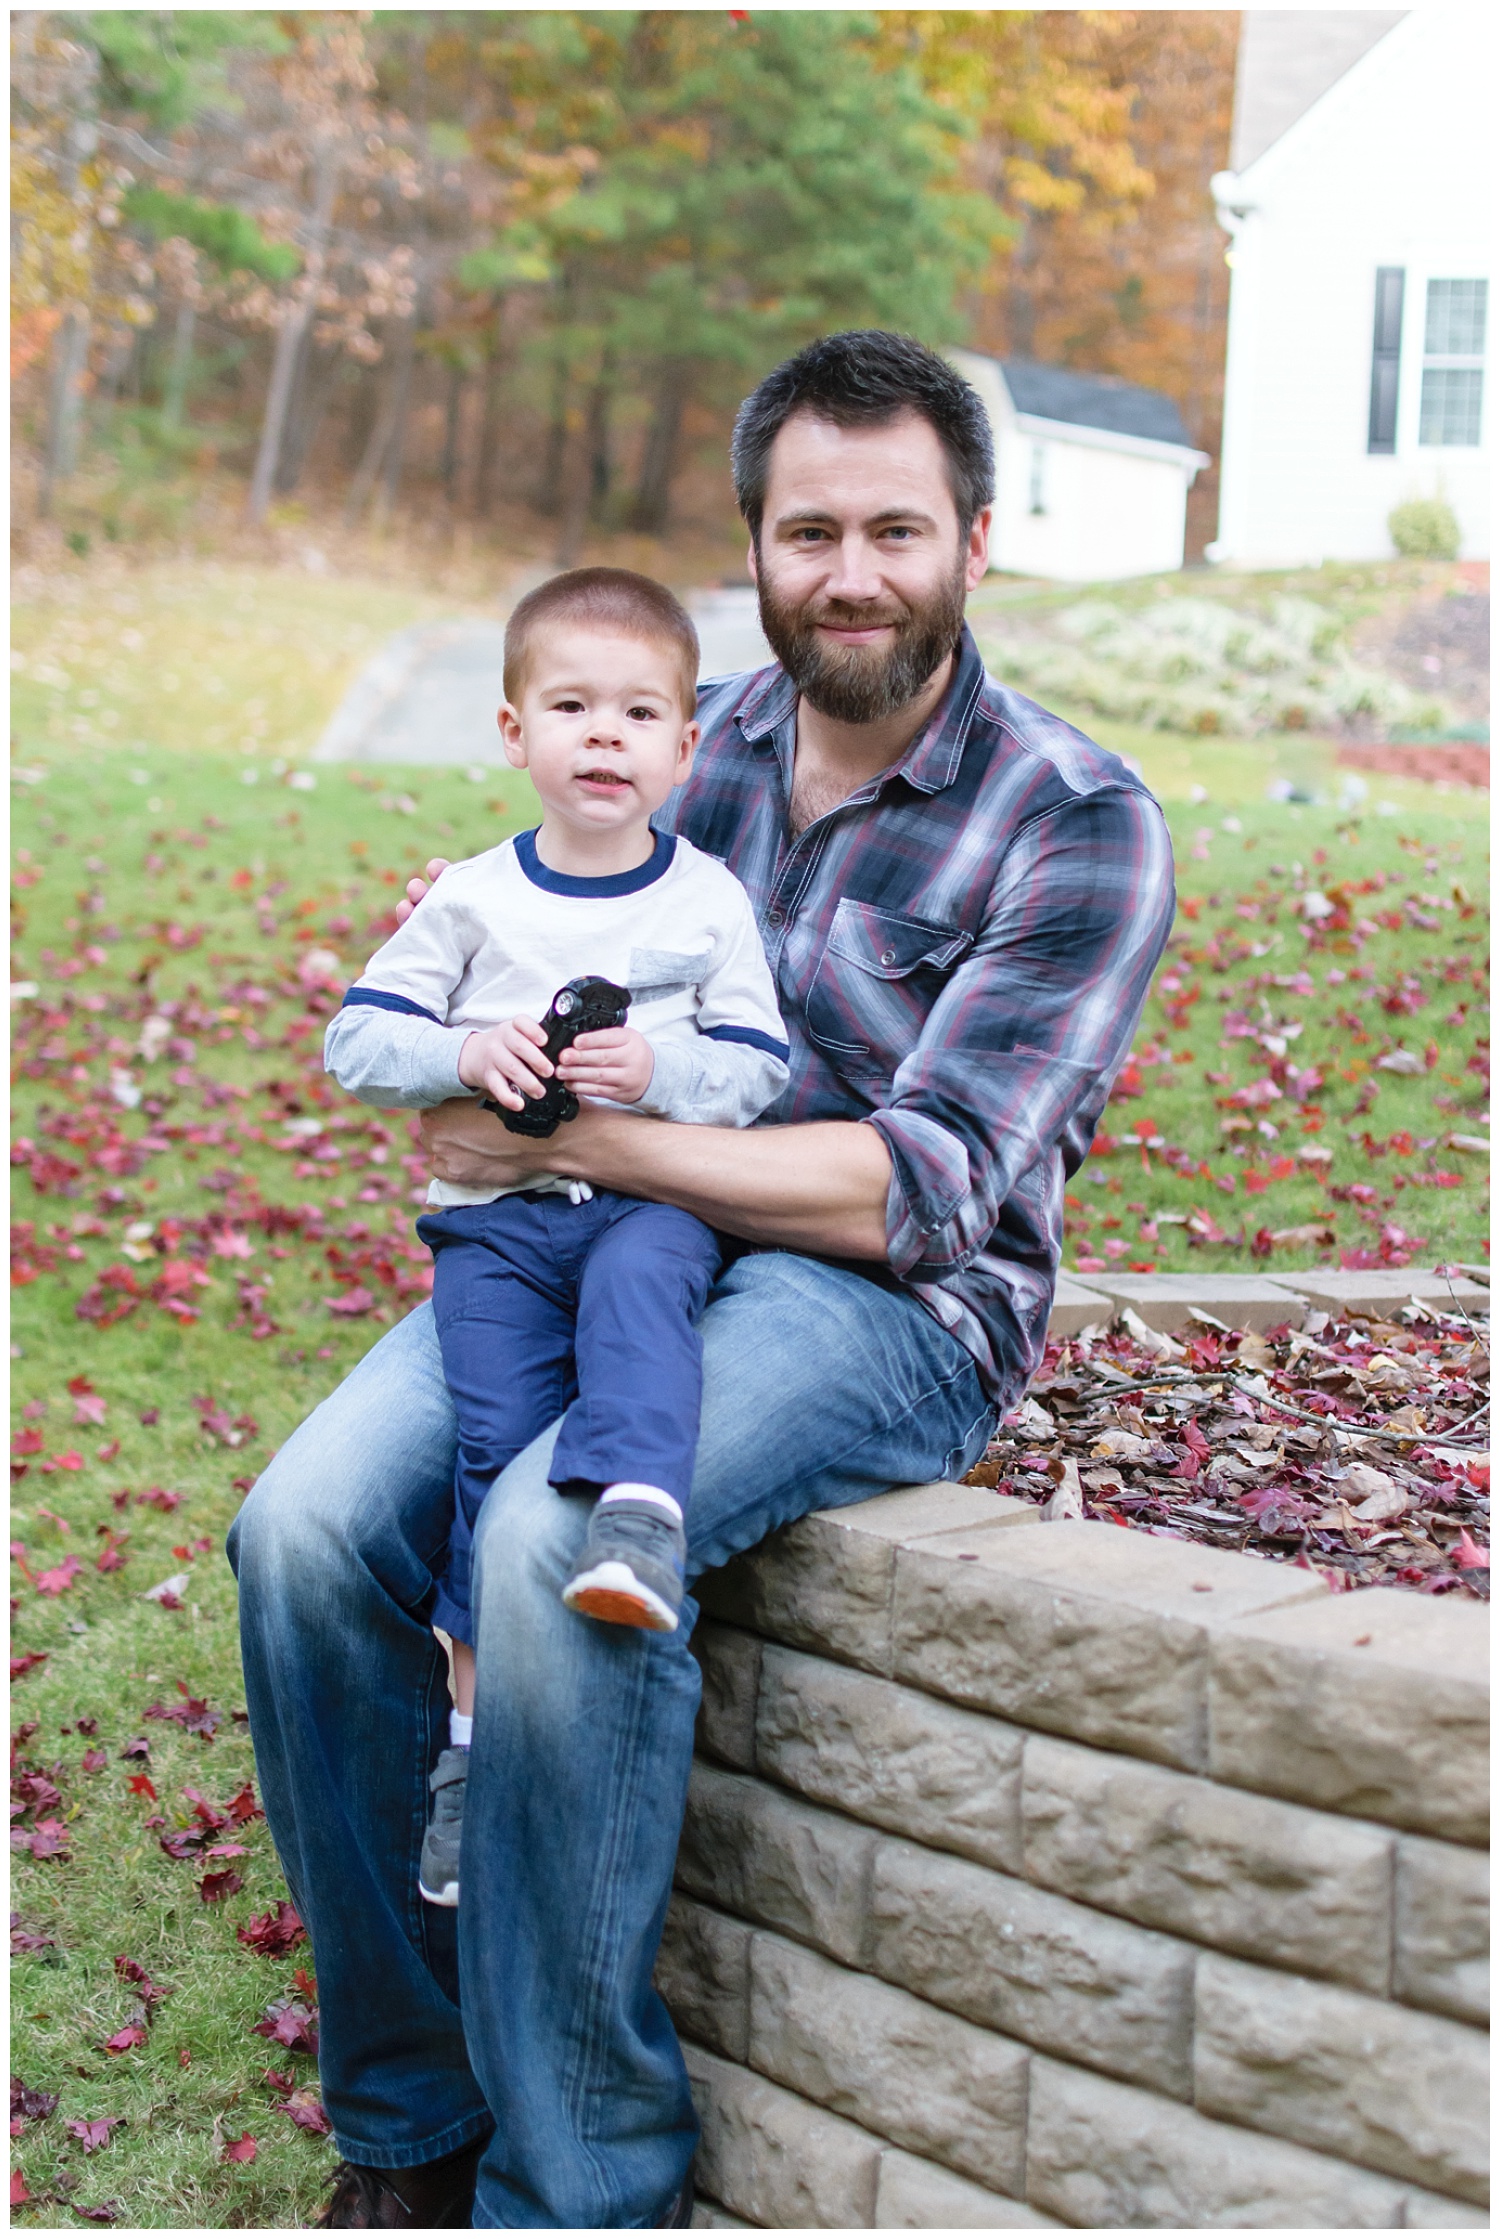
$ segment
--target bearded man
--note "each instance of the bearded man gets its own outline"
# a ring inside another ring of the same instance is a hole
[[[791,1083],[764,1123],[749,1131],[674,1124],[593,1106],[548,1142],[548,1165],[564,1176],[689,1209],[732,1241],[702,1321],[705,1405],[688,1517],[690,1581],[803,1513],[966,1472],[1039,1363],[1059,1260],[1064,1182],[1084,1159],[1174,912],[1169,843],[1158,805],[1120,760],[987,676],[962,614],[985,570],[994,466],[983,404],[943,359],[905,337],[858,331],[821,340],[767,376],[739,413],[732,460],[773,668],[704,685],[696,769],[660,821],[728,864],[754,899],[791,1043]],[[430,1310],[394,1328],[283,1447],[248,1499],[234,1532],[251,1721],[268,1817],[294,1899],[311,1932],[322,1998],[322,2092],[344,2160],[325,2222],[335,2226],[651,2228],[687,2222],[696,2127],[682,2056],[652,1979],[686,1791],[700,1681],[684,1625],[670,1636],[582,1622],[560,1603],[590,1512],[548,1485],[549,1431],[501,1475],[484,1508],[474,1556],[478,1673],[458,1912],[422,1904],[417,1879],[429,1774],[447,1733],[446,1671],[426,1616],[448,1527],[456,1433]],[[471,1099],[441,1104],[423,1123],[436,1172],[476,1188],[519,1180],[536,1154]]]

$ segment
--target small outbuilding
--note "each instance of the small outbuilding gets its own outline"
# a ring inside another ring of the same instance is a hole
[[[1178,570],[1183,565],[1187,490],[1210,458],[1193,446],[1175,402],[1164,394],[1107,377],[1086,375],[1018,359],[998,359],[967,350],[953,350],[950,359],[978,391],[989,411],[995,442],[997,488],[990,551],[991,569],[1064,581],[1096,581]]]

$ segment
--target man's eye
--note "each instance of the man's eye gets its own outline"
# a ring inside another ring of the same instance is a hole
[[[886,537],[907,540],[913,538],[917,532],[912,528],[905,525],[892,525],[882,532]]]

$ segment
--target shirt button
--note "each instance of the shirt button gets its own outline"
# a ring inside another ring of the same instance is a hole
[[[887,949],[881,952],[880,961],[883,966],[891,966],[896,960],[896,952],[892,949]]]
[[[780,929],[785,923],[785,911],[778,905],[772,905],[766,912],[766,922],[769,927],[774,930]]]

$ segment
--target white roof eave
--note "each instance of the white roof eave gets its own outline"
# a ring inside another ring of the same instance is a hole
[[[1192,447],[1073,422],[1059,421],[1017,411],[1014,416],[1017,428],[1026,435],[1051,441],[1076,443],[1087,447],[1108,449],[1169,464],[1181,470],[1200,470],[1212,464],[1210,456]]]

